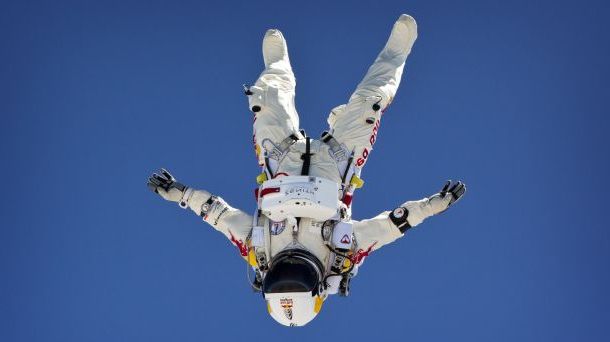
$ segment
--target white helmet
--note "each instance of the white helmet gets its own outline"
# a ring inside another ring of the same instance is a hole
[[[322,265],[318,259],[307,251],[299,249],[291,249],[279,253],[273,258],[268,271],[263,280],[263,291],[269,314],[279,323],[286,326],[303,326],[312,320],[320,311],[324,300],[320,295],[319,291],[323,276]]]
[[[324,300],[319,295],[314,295],[310,292],[294,292],[292,293],[283,293],[265,294],[265,298],[267,302],[267,309],[272,318],[282,325],[289,326],[304,326],[316,317],[321,309]]]

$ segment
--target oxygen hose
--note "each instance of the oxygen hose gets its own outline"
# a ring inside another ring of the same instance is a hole
[[[248,264],[246,264],[246,269],[247,279],[249,283],[250,286],[254,291],[259,292],[261,291],[261,288],[257,288],[254,284],[255,284],[256,278],[255,279],[255,281],[252,281],[250,274],[251,274],[250,270],[251,266]],[[257,276],[256,271],[255,273],[255,277]]]

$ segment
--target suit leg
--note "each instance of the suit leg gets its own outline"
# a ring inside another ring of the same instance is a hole
[[[415,21],[412,17],[402,14],[394,25],[390,36],[386,44],[350,98],[348,103],[337,107],[331,111],[328,120],[331,132],[337,141],[345,145],[349,150],[354,152],[354,166],[361,168],[367,161],[378,134],[381,116],[394,98],[401,79],[406,59],[417,36],[417,26]]]
[[[253,128],[253,141],[260,166],[264,164],[264,151],[272,150],[274,145],[279,145],[288,135],[295,134],[300,137],[299,128],[299,119],[294,102],[296,82],[290,63],[286,42],[280,30],[268,30],[263,41],[263,54],[265,65],[265,69],[261,74],[254,86],[250,88],[249,102],[250,108],[255,113]]]

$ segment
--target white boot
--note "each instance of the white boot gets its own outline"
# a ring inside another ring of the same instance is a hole
[[[394,25],[390,36],[383,50],[382,54],[393,55],[408,55],[417,37],[417,24],[413,17],[406,14],[402,14]]]
[[[263,40],[263,46],[262,44],[264,63],[266,68],[270,68],[276,67],[271,64],[278,63],[287,63],[284,65],[290,66],[286,41],[280,31],[276,29],[271,29],[267,31]]]

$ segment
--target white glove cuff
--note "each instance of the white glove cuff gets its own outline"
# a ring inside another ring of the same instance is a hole
[[[202,206],[211,196],[212,195],[208,192],[203,190],[193,190],[193,192],[189,199],[188,204],[189,208],[198,215],[200,215]]]
[[[189,188],[187,188],[183,193],[182,197],[178,203],[179,203],[179,205],[182,209],[186,209],[188,207],[188,203],[194,191],[193,189]]]
[[[452,198],[452,194],[450,193],[446,193],[443,198],[440,194],[436,194],[430,197],[429,202],[429,206],[431,210],[433,215],[435,215],[441,213],[447,209],[450,203]]]

